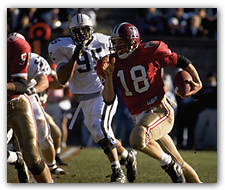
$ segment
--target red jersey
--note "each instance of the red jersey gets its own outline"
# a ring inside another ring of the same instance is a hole
[[[163,87],[163,80],[161,77],[161,68],[168,66],[176,66],[177,62],[177,54],[171,51],[165,43],[161,41],[152,41],[140,44],[138,48],[126,59],[119,59],[117,56],[113,75],[113,79],[114,87],[120,89],[125,104],[131,113],[132,114],[137,114],[149,109],[150,107],[158,105],[161,101],[165,93]]]
[[[13,78],[18,77],[28,76],[28,69],[29,61],[31,50],[31,48],[28,42],[25,40],[16,36],[10,36],[12,37],[8,37],[7,42],[7,82],[13,82]]]

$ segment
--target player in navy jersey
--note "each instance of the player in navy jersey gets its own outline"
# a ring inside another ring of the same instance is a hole
[[[178,67],[182,68],[191,74],[193,80],[190,82],[192,86],[192,91],[185,95],[185,97],[191,96],[200,90],[202,86],[200,79],[196,70],[189,60],[183,56],[171,51],[165,43],[161,41],[152,41],[144,43],[140,43],[140,35],[138,29],[130,23],[124,22],[114,27],[111,37],[111,40],[116,53],[106,56],[99,61],[97,65],[97,71],[105,80],[103,95],[104,99],[107,104],[112,104],[115,98],[115,89],[119,87],[125,104],[131,113],[135,122],[135,126],[132,131],[130,137],[130,143],[132,147],[143,152],[152,157],[160,161],[160,165],[168,174],[171,178],[173,182],[178,183],[188,182],[199,183],[201,182],[197,174],[191,166],[185,162],[177,150],[172,140],[168,134],[172,129],[174,121],[174,114],[171,101],[165,94],[163,87],[163,80],[161,77],[161,69],[164,67]]]

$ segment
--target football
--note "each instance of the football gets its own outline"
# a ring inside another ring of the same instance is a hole
[[[191,91],[191,86],[190,82],[187,81],[192,79],[191,75],[187,72],[183,70],[181,71],[180,71],[175,75],[174,80],[174,85],[175,91],[177,95],[185,96],[187,93]]]

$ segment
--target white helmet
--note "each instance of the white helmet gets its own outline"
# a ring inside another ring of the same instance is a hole
[[[25,40],[25,38],[22,34],[15,32],[8,34],[8,37],[13,36],[18,36],[16,37],[21,38]]]
[[[81,44],[85,44],[91,39],[93,32],[93,24],[91,18],[85,14],[81,13],[74,15],[71,19],[70,24],[69,22],[69,27],[71,36],[75,43]]]

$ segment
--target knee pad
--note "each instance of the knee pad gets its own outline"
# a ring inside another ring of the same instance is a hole
[[[98,143],[101,147],[103,150],[105,154],[107,154],[113,149],[117,147],[117,145],[115,141],[110,137],[106,137],[106,138],[100,140]]]
[[[29,168],[29,169],[33,175],[40,175],[44,169],[45,167],[45,163],[42,159],[40,162],[40,163],[33,164],[35,165],[31,168]]]
[[[40,142],[39,143],[40,148],[46,150],[44,149],[48,149],[52,144],[54,147],[53,142],[53,141],[50,135],[46,136],[48,137],[44,137],[46,138],[44,139]]]
[[[132,148],[139,150],[141,150],[146,147],[146,142],[144,141],[148,140],[146,138],[146,131],[145,127],[141,126],[137,126],[136,128],[135,126],[131,132],[129,142],[130,140],[130,144]]]

